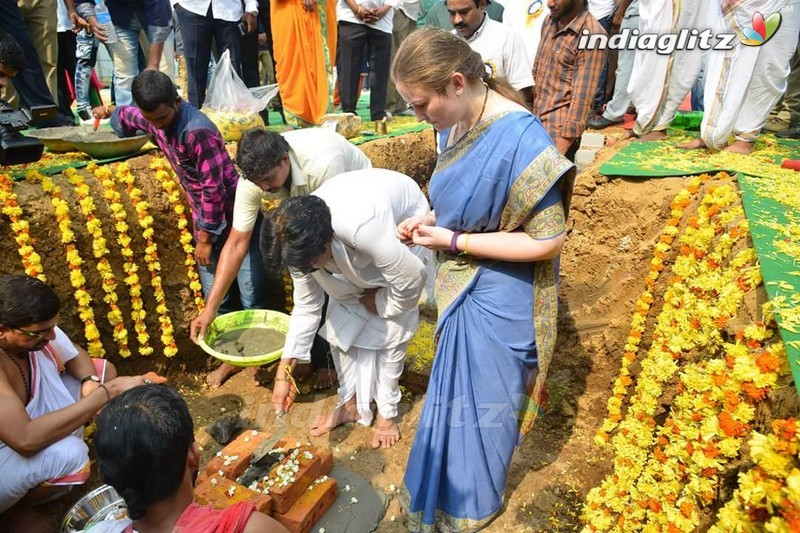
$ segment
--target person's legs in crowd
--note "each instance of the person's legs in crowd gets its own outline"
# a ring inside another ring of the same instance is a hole
[[[593,100],[592,109],[599,115],[607,101],[606,94],[606,88],[608,77],[608,62],[607,59],[601,71],[596,92]],[[611,35],[612,14],[597,20],[609,36]]]
[[[800,48],[797,48],[790,64],[791,71],[787,80],[787,88],[782,98],[782,105],[784,110],[788,115],[788,128],[783,128],[775,134],[781,138],[785,138],[800,139]]]
[[[368,28],[366,25],[347,22],[339,22],[339,48],[337,56],[337,72],[339,92],[343,112],[355,113],[357,104],[359,83],[363,53],[367,40],[367,32]]]
[[[91,81],[91,73],[96,61],[97,47],[97,43],[94,37],[83,30],[76,35],[76,62],[74,82],[74,86],[78,115],[81,120],[91,120],[91,115],[92,105],[90,97]]]
[[[628,92],[628,86],[633,68],[635,54],[634,50],[619,50],[617,64],[613,97],[607,104],[603,114],[592,118],[587,122],[587,126],[592,129],[602,129],[621,122],[631,103],[631,98]],[[638,29],[639,19],[638,13],[637,15],[624,18],[619,31]]]
[[[386,118],[386,101],[392,50],[392,34],[368,27],[369,53],[370,108],[371,120],[376,121]]]
[[[212,24],[209,16],[200,16],[184,9],[177,5],[175,11],[180,26],[187,76],[188,88],[184,89],[188,96],[188,100],[193,106],[200,108],[205,97],[206,88],[208,81],[208,72],[211,55],[211,40]]]
[[[18,4],[22,15],[25,20],[32,41],[38,55],[45,80],[51,95],[54,100],[58,97],[57,67],[58,57],[57,14],[57,0],[18,0]]]
[[[142,28],[137,18],[127,26],[114,25],[118,38],[114,44],[106,44],[112,55],[114,67],[113,81],[114,85],[114,101],[116,105],[133,105],[131,90],[134,78],[140,70],[139,66],[139,35]]]
[[[58,33],[58,60],[57,71],[58,93],[58,103],[59,111],[66,116],[72,115],[71,107],[72,99],[70,93],[68,80],[74,80],[76,65],[76,34],[69,30]]]

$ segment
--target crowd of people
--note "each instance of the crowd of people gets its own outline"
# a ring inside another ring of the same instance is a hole
[[[374,427],[373,448],[392,448],[402,437],[398,423],[399,380],[408,343],[418,326],[420,295],[433,284],[438,317],[433,368],[400,493],[410,531],[477,531],[502,511],[506,478],[515,447],[532,428],[546,401],[546,379],[555,346],[560,251],[564,245],[575,171],[572,161],[586,127],[600,129],[616,124],[634,107],[633,136],[661,139],[688,93],[705,110],[699,138],[682,146],[749,152],[762,128],[785,124],[783,137],[800,136],[795,77],[800,9],[786,10],[779,31],[762,45],[706,54],[681,49],[666,57],[651,50],[621,50],[611,74],[607,50],[581,47],[581,37],[635,29],[643,33],[664,33],[698,25],[739,35],[755,8],[768,15],[799,0],[678,4],[653,0],[516,0],[374,1],[353,0],[286,2],[199,0],[136,2],[108,1],[112,27],[98,22],[98,4],[88,0],[64,0],[64,16],[79,33],[75,84],[78,115],[107,120],[120,137],[147,131],[177,173],[190,207],[205,308],[191,323],[190,337],[197,342],[220,312],[264,306],[264,296],[286,270],[292,276],[294,304],[282,357],[275,370],[272,401],[276,414],[290,413],[301,373],[314,372],[315,387],[338,385],[336,408],[312,421],[309,435],[320,436],[347,422]],[[0,476],[0,518],[14,530],[27,531],[38,518],[31,509],[67,486],[87,481],[89,453],[80,435],[83,425],[100,412],[96,442],[101,477],[127,499],[130,521],[110,525],[108,531],[157,531],[200,523],[225,524],[225,531],[282,531],[282,527],[245,504],[221,513],[194,505],[191,491],[200,458],[185,402],[156,375],[121,377],[111,363],[93,360],[58,328],[60,304],[51,287],[31,277],[5,276],[0,283],[0,466],[14,475]],[[339,97],[344,112],[355,112],[365,69],[370,79],[370,116],[375,121],[406,112],[436,128],[438,161],[426,195],[409,176],[372,166],[365,154],[332,129],[314,127]],[[278,134],[260,126],[244,133],[232,160],[218,129],[201,111],[213,49],[227,50],[244,79],[257,72],[259,46],[269,50],[287,118],[304,127]],[[27,21],[35,10],[24,1],[0,9],[0,73],[0,89],[14,83],[25,106],[60,101],[57,84],[48,85],[47,49],[34,44],[49,39]],[[105,43],[114,59],[116,105],[93,106],[76,74],[87,75],[98,42]],[[183,98],[171,75],[158,69],[177,22],[189,81]],[[207,376],[210,386],[219,386],[238,369],[224,365]],[[263,211],[263,199],[282,199],[277,209]]]

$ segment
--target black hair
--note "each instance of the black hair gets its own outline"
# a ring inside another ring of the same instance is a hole
[[[144,70],[135,76],[132,86],[132,96],[135,103],[141,110],[148,112],[153,112],[161,105],[172,105],[178,97],[177,90],[171,78],[165,74],[161,72],[153,70]]]
[[[305,275],[315,270],[311,263],[319,256],[325,252],[325,247],[332,241],[333,233],[330,210],[325,201],[315,195],[304,195],[287,198],[265,221],[261,229],[260,246],[264,261],[264,268],[271,277],[280,272],[280,267],[285,266],[291,270]]]
[[[36,278],[24,275],[8,275],[0,277],[0,324],[8,327],[15,328],[48,321],[52,319],[60,312],[60,301],[54,290],[48,285]]]
[[[0,63],[18,72],[23,71],[26,67],[26,61],[24,51],[20,44],[7,32],[0,30]]]
[[[187,454],[194,440],[193,424],[186,402],[175,390],[165,385],[145,385],[130,389],[108,403],[99,415],[96,435],[94,440],[99,463],[100,476],[104,482],[112,486],[125,500],[130,518],[136,520],[144,517],[151,505],[174,495],[179,488],[185,474]]]
[[[282,135],[262,127],[256,127],[244,132],[237,144],[237,151],[235,161],[245,178],[253,181],[280,164],[283,159],[290,151],[290,146]]]

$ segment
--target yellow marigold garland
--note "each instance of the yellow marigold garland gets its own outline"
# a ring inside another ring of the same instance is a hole
[[[763,324],[753,325],[738,335],[735,343],[723,342],[720,332],[739,309],[745,293],[760,284],[760,271],[748,266],[756,260],[751,248],[741,250],[723,267],[736,241],[747,235],[747,224],[740,206],[730,207],[738,197],[729,186],[712,186],[702,200],[697,217],[689,218],[685,233],[680,238],[680,251],[672,270],[673,277],[664,297],[664,307],[658,318],[652,345],[636,379],[636,392],[611,442],[615,453],[613,473],[588,495],[584,515],[587,531],[634,531],[644,528],[672,532],[693,530],[699,523],[698,507],[713,500],[719,473],[730,460],[738,456],[743,437],[753,416],[752,403],[762,399],[781,373],[786,372],[784,346],[778,342],[764,349],[761,343],[772,335]],[[689,353],[699,351],[704,354],[698,363],[683,363],[678,394],[673,400],[670,416],[660,428],[655,419],[664,385],[679,369],[678,363]],[[601,430],[595,438],[598,443],[607,442],[608,434]],[[724,357],[714,359],[713,354],[722,352]]]
[[[153,218],[149,213],[149,204],[142,198],[143,193],[135,184],[134,178],[127,163],[119,163],[116,167],[115,173],[119,182],[125,185],[129,197],[137,213],[138,224],[142,229],[142,234],[146,244],[144,252],[144,259],[149,272],[156,302],[156,311],[159,316],[159,321],[161,328],[161,340],[164,346],[164,354],[168,357],[174,357],[178,352],[174,337],[174,329],[167,306],[166,294],[163,288],[160,272],[161,266],[158,257],[158,249],[154,238]]]
[[[88,234],[93,238],[92,245],[93,255],[96,260],[96,267],[101,279],[101,285],[105,295],[103,299],[109,307],[107,318],[113,329],[112,334],[119,347],[119,355],[124,358],[129,357],[131,353],[128,344],[128,332],[125,326],[122,312],[118,305],[117,282],[108,258],[109,252],[102,228],[102,222],[96,215],[96,207],[89,188],[82,175],[73,168],[67,168],[63,173],[74,187],[81,211],[85,218],[85,224]]]
[[[75,290],[74,297],[77,303],[79,316],[84,325],[84,331],[87,342],[87,351],[93,357],[103,357],[105,353],[96,324],[93,310],[90,304],[92,299],[86,287],[86,280],[80,268],[84,263],[75,243],[75,236],[72,228],[68,203],[63,199],[61,187],[55,184],[50,177],[41,176],[42,191],[50,195],[61,234],[61,241],[66,251],[66,257],[69,267],[70,283]]]
[[[13,182],[8,175],[0,174],[0,203],[2,203],[2,212],[10,221],[15,241],[19,247],[18,252],[21,258],[25,273],[46,282],[46,277],[43,271],[40,255],[34,249],[35,240],[29,234],[29,223],[23,217],[23,212],[18,203],[17,196],[13,190]]]
[[[174,173],[163,158],[156,158],[150,163],[150,168],[156,171],[155,177],[164,190],[173,209],[178,218],[178,228],[180,232],[180,241],[185,254],[184,264],[187,268],[187,275],[195,304],[199,313],[205,305],[200,279],[196,267],[196,261],[194,255],[193,237],[188,228],[189,224],[182,199],[181,189],[176,180]]]
[[[93,161],[87,167],[95,176],[103,187],[103,195],[112,214],[117,239],[123,259],[124,281],[129,289],[131,305],[131,314],[141,355],[150,355],[154,352],[150,344],[150,339],[145,321],[146,317],[146,312],[143,307],[142,290],[138,274],[138,266],[133,259],[134,253],[130,246],[132,240],[128,234],[127,213],[121,202],[121,196],[113,179],[111,170],[106,166],[97,166]]]
[[[773,420],[771,434],[753,433],[749,443],[750,455],[755,463],[754,467],[748,471],[740,473],[738,479],[739,485],[732,498],[718,513],[716,523],[709,529],[709,533],[748,532],[752,531],[791,532],[800,531],[800,434],[796,420],[791,418],[786,420]]]

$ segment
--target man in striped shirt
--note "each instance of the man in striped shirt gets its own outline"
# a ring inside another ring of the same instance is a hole
[[[572,161],[592,109],[592,102],[597,88],[599,77],[607,56],[607,50],[580,50],[578,46],[582,31],[588,30],[590,34],[607,34],[589,11],[587,0],[548,0],[550,15],[543,23],[542,34],[533,68],[534,86],[534,113],[538,115],[559,151]]]

